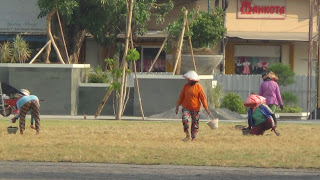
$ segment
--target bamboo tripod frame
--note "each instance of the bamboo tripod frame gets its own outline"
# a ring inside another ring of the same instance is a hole
[[[48,35],[50,39],[47,42],[38,52],[29,63],[30,64],[32,64],[36,59],[43,51],[46,48],[52,44],[57,54],[59,60],[62,64],[66,64],[65,63],[57,46],[52,35],[51,30],[51,24],[50,26],[52,16],[56,13],[58,18],[60,27],[60,31],[61,31],[65,48],[68,59],[68,63],[70,64],[70,61],[68,55],[66,44],[64,38],[64,36],[61,24],[59,15],[57,10],[53,10],[48,14],[47,19],[47,35]]]
[[[150,73],[157,60],[165,45],[168,39],[168,36],[167,36],[164,41],[152,63],[147,73],[148,74]],[[190,32],[189,25],[195,18],[198,14],[200,7],[198,7],[196,12],[190,21],[191,22],[187,21],[187,17],[188,11],[186,10],[184,19],[186,23],[185,22],[184,28],[186,28],[187,32]],[[192,37],[188,36],[188,40],[190,48],[194,70],[196,73],[197,71],[197,70],[194,56],[192,44],[191,38]],[[181,52],[183,40],[183,38],[181,43],[177,42],[182,45],[179,51],[180,53],[180,57],[177,56],[175,67],[178,65],[176,65],[179,58],[179,62],[181,58]],[[184,30],[183,30],[181,34],[182,39],[184,36]],[[176,74],[175,69],[173,72],[173,75]]]

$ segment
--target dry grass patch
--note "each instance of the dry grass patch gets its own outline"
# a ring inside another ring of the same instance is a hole
[[[11,125],[6,121],[0,119],[0,161],[38,161],[61,162],[90,162],[113,163],[146,164],[166,164],[189,165],[231,166],[240,167],[248,166],[255,167],[306,168],[320,168],[320,148],[319,143],[320,137],[319,133],[320,129],[320,124],[286,124],[280,123],[278,128],[281,133],[279,137],[269,131],[263,136],[243,136],[241,131],[234,128],[235,125],[246,125],[239,123],[219,123],[219,129],[212,130],[203,122],[200,123],[200,130],[196,141],[190,141],[186,142],[182,140],[184,136],[181,122],[166,122],[118,121],[112,120],[108,121],[90,120],[42,120],[40,135],[36,136],[34,130],[27,128],[24,135],[15,134],[7,134],[6,127]],[[27,125],[31,122],[27,121]]]

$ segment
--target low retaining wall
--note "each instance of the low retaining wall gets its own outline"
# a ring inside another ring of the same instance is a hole
[[[103,99],[106,94],[109,87],[109,84],[97,83],[80,83],[79,86],[79,94],[78,111],[78,115],[84,115],[82,114],[91,115],[95,115]],[[113,103],[114,101],[114,93],[112,93],[109,97],[104,106],[100,114],[101,115],[114,115]],[[134,88],[130,86],[130,90],[128,102],[126,108],[124,112],[124,115],[131,116],[133,115],[133,108],[134,110],[133,104]]]
[[[86,73],[86,69],[90,68],[90,64],[26,64],[14,63],[6,64],[0,63],[0,80],[9,84],[17,89],[21,89],[24,88],[29,90],[32,94],[37,95],[39,99],[44,99],[40,102],[41,110],[41,114],[52,115],[77,115],[77,104],[79,100],[78,92],[79,88],[79,83],[84,81]]]
[[[140,89],[141,97],[142,104],[145,116],[148,116],[165,112],[175,107],[181,90],[183,86],[187,81],[180,75],[172,75],[168,73],[157,73],[155,74],[148,74],[150,75],[143,74],[139,74],[138,77]],[[203,88],[207,98],[208,97],[207,93],[209,88],[212,88],[213,80],[213,75],[200,75],[200,79],[199,83],[203,86]],[[133,103],[134,111],[134,116],[141,116],[139,105],[139,99],[137,93],[137,87],[135,83],[134,89],[135,87],[134,94],[135,92],[134,99],[134,105]]]

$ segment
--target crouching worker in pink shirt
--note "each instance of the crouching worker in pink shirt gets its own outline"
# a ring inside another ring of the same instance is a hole
[[[266,100],[264,97],[253,94],[251,94],[246,100],[244,104],[245,106],[249,108],[248,113],[248,123],[250,131],[250,134],[257,135],[263,135],[266,130],[270,129],[275,132],[275,133],[278,137],[281,134],[276,130],[277,124],[277,122],[274,114],[272,110],[265,104]]]
[[[40,128],[40,106],[38,97],[34,95],[30,95],[30,93],[29,91],[25,89],[21,89],[20,92],[23,94],[19,99],[16,104],[17,108],[19,111],[19,113],[14,117],[11,120],[12,123],[15,123],[18,118],[20,117],[19,126],[21,136],[22,134],[23,136],[23,132],[25,129],[25,119],[28,112],[31,111],[31,118],[35,120],[35,126],[36,134],[39,134]]]

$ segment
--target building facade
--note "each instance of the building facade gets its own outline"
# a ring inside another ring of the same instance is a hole
[[[163,31],[166,26],[178,18],[182,8],[185,7],[190,10],[199,8],[205,11],[215,8],[217,6],[221,7],[223,1],[227,2],[226,17],[225,25],[227,29],[224,44],[217,44],[217,52],[224,55],[223,65],[223,69],[216,68],[214,74],[258,74],[272,64],[279,62],[290,66],[297,75],[308,75],[309,31],[309,0],[174,0],[175,5],[173,10],[166,17],[166,21],[162,24],[156,24],[154,19],[148,25],[149,33],[143,36],[137,37],[135,41],[136,47],[141,55],[141,59],[137,62],[138,66],[137,69],[141,72],[146,72],[154,60],[166,36]],[[39,10],[36,4],[38,0],[10,0],[0,6],[0,43],[7,41],[12,41],[16,34],[21,34],[28,43],[33,51],[32,58],[46,42],[46,18],[38,18]],[[91,38],[87,38],[83,47],[84,55],[84,63],[92,64],[93,67],[99,65],[98,59],[103,59],[103,47],[101,47]],[[167,72],[172,70],[168,64],[166,57],[166,52],[163,50],[160,54],[153,70],[155,72]],[[313,56],[311,66],[318,66],[318,53],[317,43],[313,42]],[[316,12],[313,15],[313,33],[312,37],[317,38],[317,27],[318,21]]]
[[[24,40],[28,42],[29,46],[32,51],[31,57],[33,57],[41,47],[45,44],[47,40],[46,33],[46,18],[38,18],[40,11],[36,4],[37,0],[12,0],[6,1],[1,3],[0,10],[0,42],[1,44],[8,41],[13,41],[13,40],[17,34],[20,34]]]
[[[229,0],[229,6],[226,13],[226,25],[227,29],[225,55],[225,74],[259,74],[274,63],[282,63],[290,66],[297,75],[308,75],[309,34],[309,0]],[[315,41],[313,44],[313,58],[312,66],[317,66],[317,47]],[[313,33],[312,37],[317,34],[317,16],[315,12],[313,19]]]

